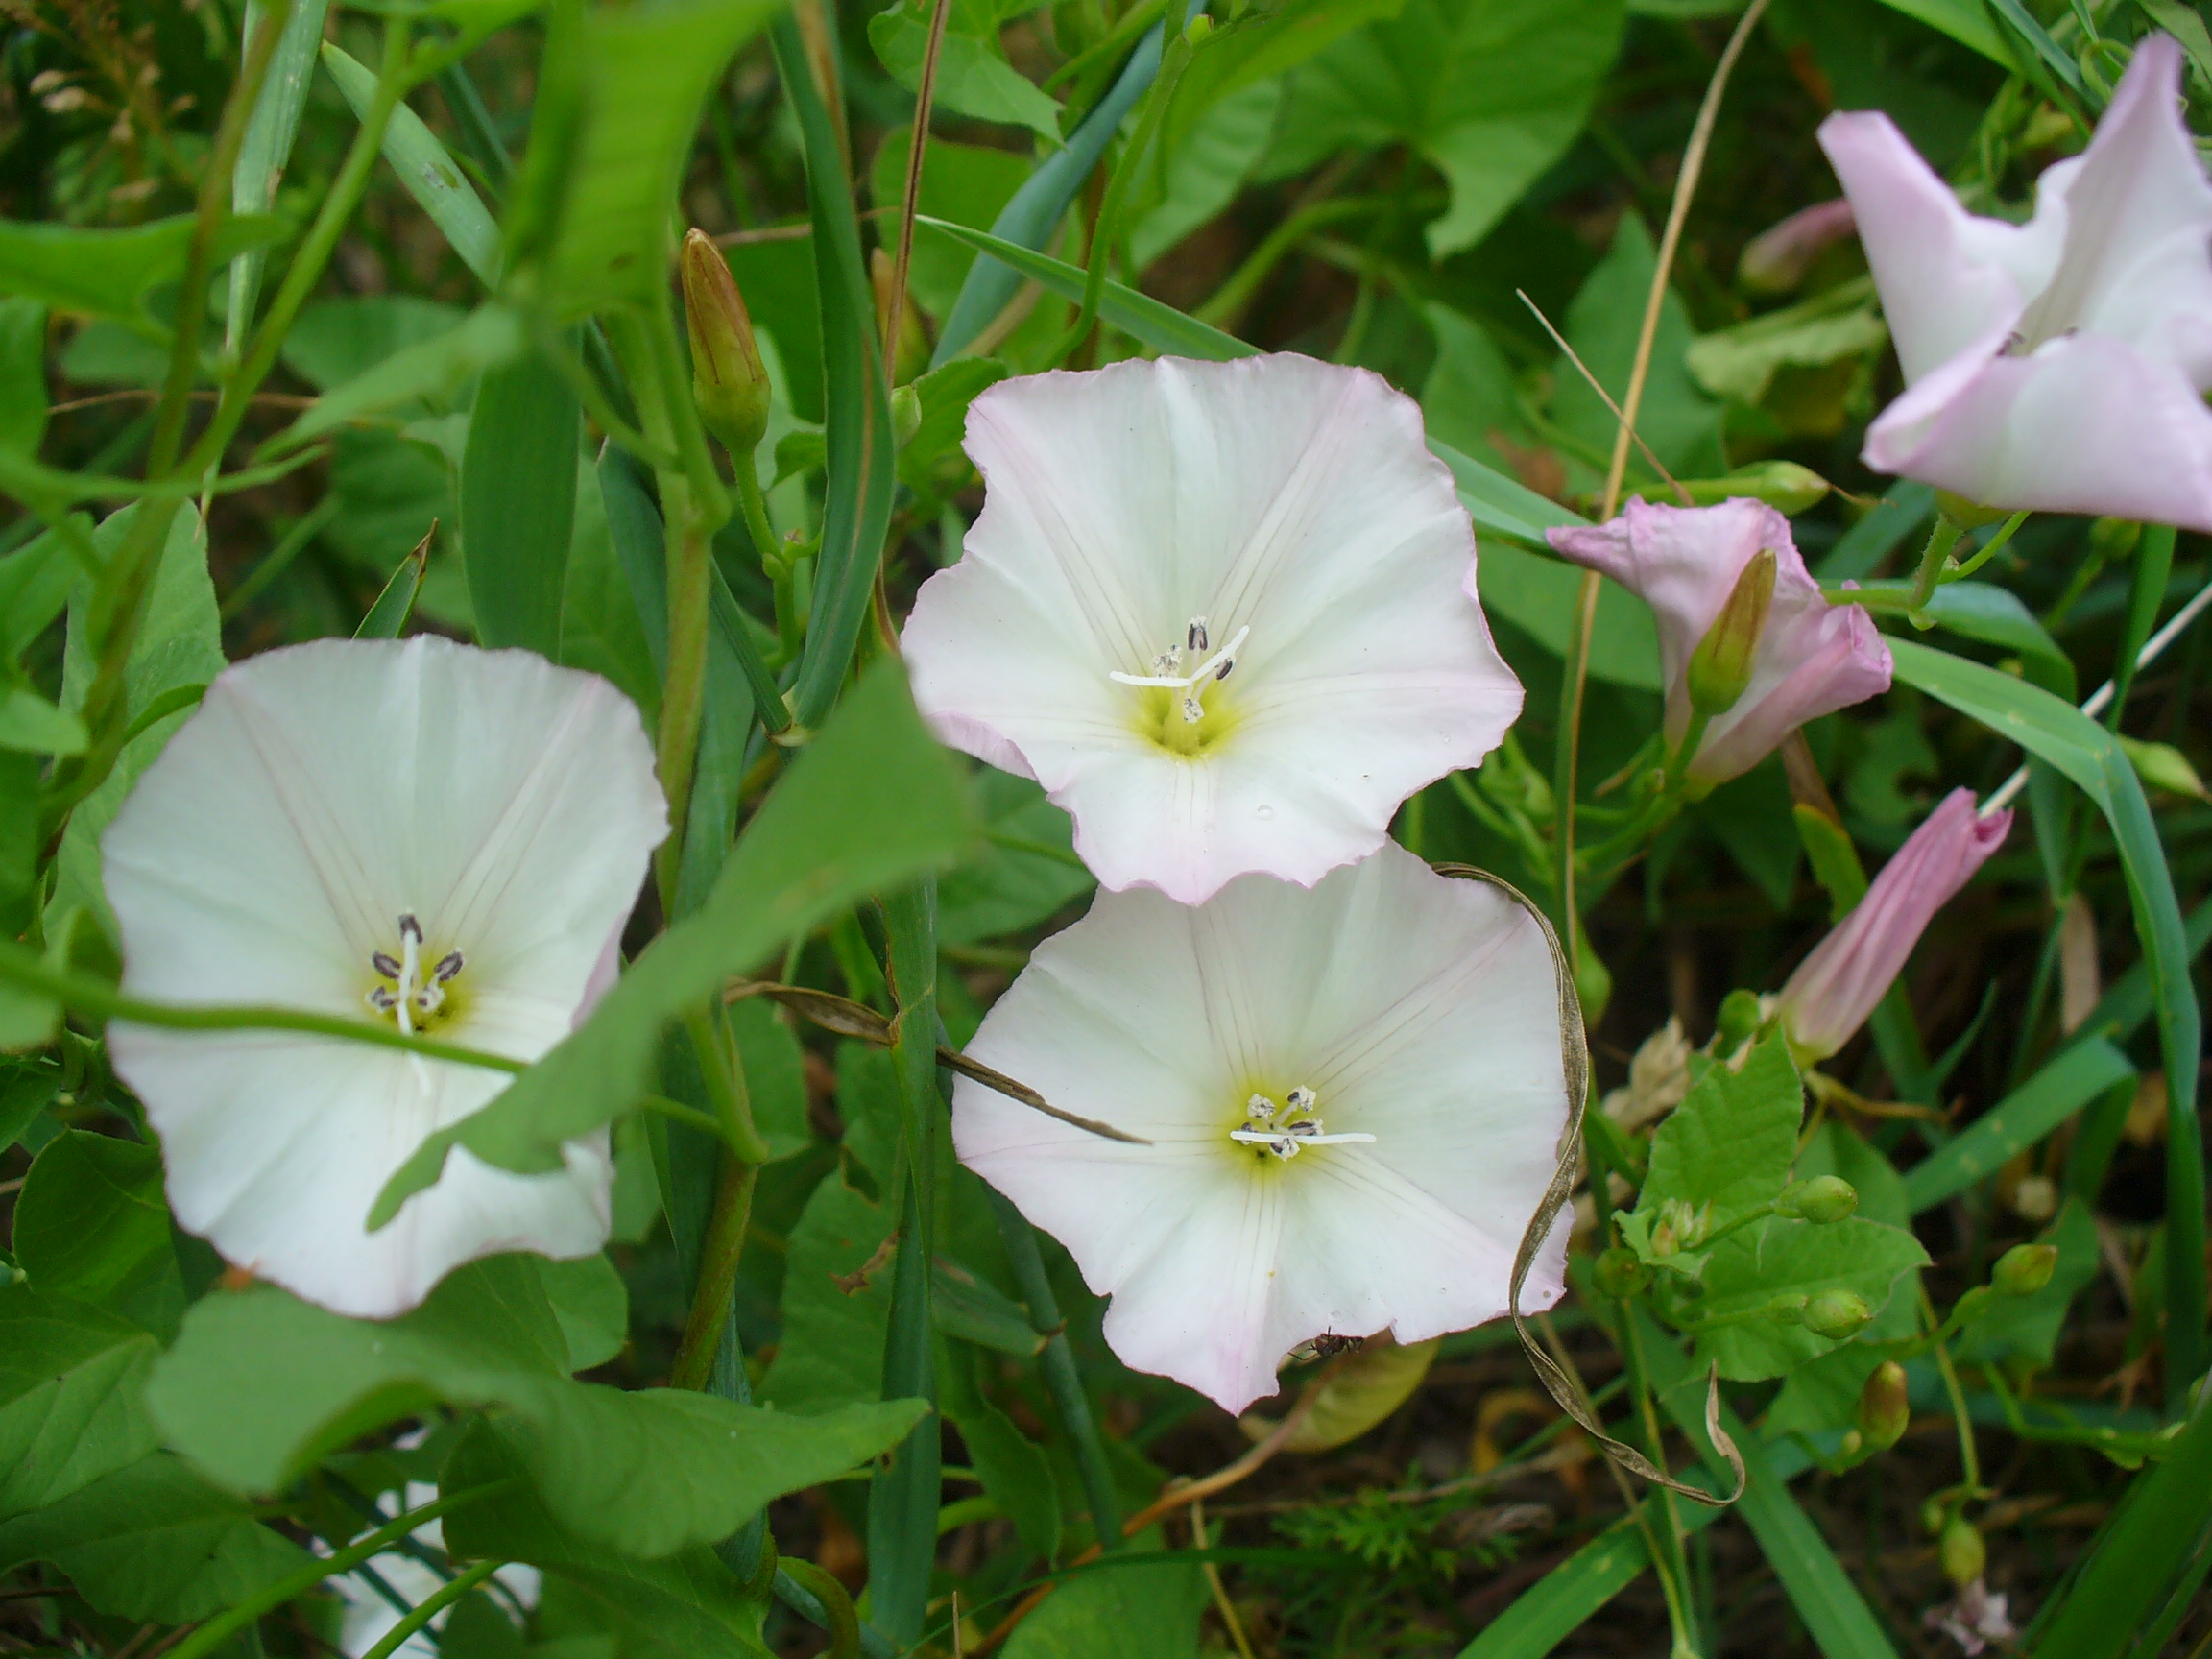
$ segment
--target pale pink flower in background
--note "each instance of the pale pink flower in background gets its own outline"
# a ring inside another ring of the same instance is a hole
[[[1091,1288],[1113,1297],[1103,1334],[1127,1365],[1174,1378],[1235,1412],[1276,1390],[1275,1372],[1290,1348],[1325,1333],[1364,1336],[1387,1329],[1405,1345],[1503,1315],[1517,1248],[1551,1178],[1568,1116],[1556,971],[1540,925],[1488,883],[1444,878],[1392,843],[1367,860],[1331,873],[1310,889],[1253,875],[1233,882],[1203,905],[1186,908],[1152,891],[1100,892],[1086,918],[1044,944],[988,1015],[967,1052],[1033,1087],[1053,1104],[1147,1139],[1148,1146],[1108,1141],[1046,1117],[963,1077],[955,1086],[953,1135],[959,1157],[1070,1249]],[[1564,1214],[1532,1263],[1522,1306],[1548,1308],[1561,1295],[1569,1215]]]
[[[1792,213],[1745,244],[1739,262],[1739,277],[1748,286],[1768,293],[1786,293],[1802,283],[1813,261],[1830,246],[1852,233],[1856,218],[1848,198],[1822,202]]]
[[[1611,577],[1647,602],[1657,620],[1666,700],[1664,733],[1670,746],[1681,742],[1692,721],[1690,660],[1719,616],[1747,565],[1765,549],[1776,554],[1776,577],[1746,687],[1732,708],[1712,717],[1685,772],[1694,782],[1712,785],[1748,771],[1806,721],[1879,694],[1890,686],[1891,655],[1863,607],[1831,605],[1808,571],[1782,514],[1756,500],[1735,498],[1709,508],[1677,508],[1631,499],[1621,516],[1603,525],[1553,528],[1546,534],[1561,556]]]
[[[958,564],[925,584],[901,641],[920,709],[944,740],[1009,772],[1035,778],[1073,818],[1076,852],[1108,889],[1151,885],[1185,902],[1201,902],[1235,877],[1256,871],[1307,884],[1381,846],[1397,806],[1423,784],[1481,760],[1520,712],[1522,688],[1495,649],[1477,597],[1473,530],[1445,468],[1425,449],[1420,408],[1373,373],[1283,353],[1214,364],[1167,358],[1007,381],[979,395],[969,412],[967,448],[986,477],[987,497]]]
[[[271,1004],[362,1020],[526,1061],[555,1046],[613,979],[622,929],[667,821],[650,747],[635,707],[606,682],[518,651],[491,652],[423,637],[402,642],[325,641],[272,652],[228,669],[140,781],[102,841],[106,887],[122,929],[127,993],[184,1004]],[[117,1021],[109,1027],[113,1061],[161,1138],[173,1213],[236,1264],[340,1313],[382,1318],[413,1308],[448,1270],[478,1257],[518,1248],[565,1259],[596,1251],[607,1237],[612,1169],[605,1132],[569,1144],[563,1171],[516,1175],[457,1150],[442,1178],[373,1236],[364,1222],[383,1184],[430,1134],[479,1109],[508,1083],[507,1073],[326,1037],[287,1032],[161,1030]]]
[[[1833,1055],[1858,1031],[1895,979],[1936,911],[1955,896],[2006,839],[2012,819],[2009,810],[1981,816],[1972,791],[1960,787],[1947,796],[1876,876],[1863,899],[1810,953],[1779,993],[1776,1009],[1795,1053],[1807,1063]]]
[[[2008,1617],[2008,1596],[2002,1593],[1991,1594],[1981,1576],[1966,1584],[1955,1599],[1929,1610],[1923,1616],[1923,1626],[1948,1635],[1969,1656],[1980,1655],[1993,1644],[2009,1646],[2020,1634]]]
[[[1863,455],[1869,467],[1925,481],[1989,507],[2105,515],[2212,531],[2212,415],[2200,396],[2212,383],[2212,195],[2179,106],[2182,51],[2172,37],[2155,34],[2141,41],[2085,153],[2043,173],[2032,221],[2019,226],[1969,214],[1883,113],[1833,114],[1818,135],[1851,201],[1910,389],[1870,426]]]

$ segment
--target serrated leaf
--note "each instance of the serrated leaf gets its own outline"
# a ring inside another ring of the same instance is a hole
[[[1911,1232],[1856,1217],[1825,1225],[1800,1221],[1768,1221],[1730,1237],[1711,1250],[1702,1280],[1705,1294],[1692,1305],[1695,1321],[1708,1323],[1763,1309],[1781,1297],[1810,1297],[1831,1289],[1857,1292],[1879,1315],[1900,1275],[1930,1261]],[[1789,1316],[1698,1331],[1698,1362],[1717,1361],[1723,1379],[1756,1381],[1779,1376],[1839,1346]]]
[[[1755,1046],[1739,1070],[1719,1063],[1710,1067],[1656,1132],[1637,1210],[1623,1226],[1623,1236],[1650,1262],[1695,1272],[1701,1256],[1695,1238],[1681,1238],[1679,1252],[1661,1256],[1650,1249],[1650,1232],[1667,1207],[1677,1206],[1703,1220],[1703,1236],[1710,1237],[1776,1198],[1788,1183],[1802,1110],[1802,1086],[1785,1041],[1777,1034]]]

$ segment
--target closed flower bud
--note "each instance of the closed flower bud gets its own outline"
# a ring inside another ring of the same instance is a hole
[[[1771,548],[1763,548],[1744,565],[1719,613],[1692,655],[1688,671],[1688,688],[1694,709],[1710,717],[1731,710],[1748,686],[1762,631],[1773,598],[1778,559]]]
[[[734,458],[751,456],[766,433],[771,397],[770,383],[757,347],[745,304],[721,252],[705,233],[693,228],[684,240],[681,268],[693,373],[693,397],[705,425]]]
[[[1977,1528],[1962,1517],[1954,1517],[1944,1526],[1938,1544],[1939,1559],[1946,1575],[1954,1584],[1962,1587],[1982,1576],[1986,1563],[1986,1547]]]
[[[1864,1299],[1853,1291],[1839,1288],[1822,1291],[1811,1297],[1803,1309],[1802,1319],[1805,1326],[1821,1336],[1839,1341],[1849,1339],[1871,1322],[1873,1311]]]
[[[911,385],[902,385],[889,396],[895,445],[902,450],[911,441],[920,425],[923,412],[919,395]]]
[[[1885,1360],[1867,1377],[1855,1408],[1854,1421],[1864,1443],[1876,1450],[1887,1450],[1901,1438],[1911,1419],[1907,1377],[1902,1365],[1894,1360]]]
[[[2055,1245],[2037,1243],[2014,1246],[2000,1257],[1992,1271],[1991,1283],[2000,1293],[2009,1295],[2029,1295],[2040,1290],[2050,1283],[2057,1261],[2057,1249]]]
[[[1612,1246],[1600,1253],[1596,1260],[1593,1271],[1598,1289],[1609,1297],[1623,1299],[1637,1295],[1648,1282],[1648,1271],[1633,1251],[1622,1246]]]
[[[1727,994],[1718,1011],[1716,1028],[1724,1047],[1732,1050],[1755,1035],[1763,1020],[1760,999],[1755,993],[1740,988]]]
[[[1843,1220],[1852,1214],[1857,1207],[1858,1195],[1851,1184],[1835,1175],[1824,1175],[1791,1186],[1776,1202],[1776,1214],[1787,1218],[1800,1218],[1819,1225]]]
[[[1822,500],[1833,487],[1825,478],[1798,463],[1769,460],[1716,479],[1683,481],[1682,487],[1697,506],[1715,505],[1734,497],[1756,499],[1789,517],[1801,513]]]

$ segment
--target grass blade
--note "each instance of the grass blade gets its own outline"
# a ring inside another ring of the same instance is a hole
[[[519,646],[558,661],[567,561],[573,527],[580,434],[580,406],[567,382],[541,353],[536,352],[486,373],[479,384],[460,474],[460,524],[465,570],[479,640],[488,647]]]
[[[445,236],[457,254],[487,288],[496,287],[500,274],[500,237],[496,225],[464,174],[427,126],[402,103],[393,109],[383,137],[382,154],[409,193]],[[356,116],[361,115],[374,97],[376,75],[332,43],[321,47],[324,64]]]
[[[2064,1051],[1954,1139],[1903,1175],[1904,1189],[1910,1211],[1920,1213],[1992,1174],[2011,1157],[2039,1141],[2113,1086],[2134,1075],[2134,1067],[2109,1043],[2098,1037]]]
[[[239,214],[265,214],[273,208],[276,187],[293,150],[325,25],[328,0],[295,0],[269,63],[232,173],[232,209]],[[230,266],[225,349],[234,353],[241,349],[256,305],[267,250],[252,249],[236,257]],[[262,0],[249,0],[240,38],[252,41],[269,9]]]

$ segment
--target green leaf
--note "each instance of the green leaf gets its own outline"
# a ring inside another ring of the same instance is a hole
[[[84,313],[123,323],[150,338],[165,340],[167,333],[145,310],[146,298],[154,288],[182,279],[196,221],[192,215],[180,215],[123,229],[85,228],[56,224],[0,220],[0,293],[36,301],[56,310]],[[289,228],[283,220],[266,215],[243,215],[226,220],[213,239],[212,253],[219,264],[249,249],[265,247],[281,239]]]
[[[1112,1567],[1085,1572],[1070,1578],[1019,1625],[1002,1649],[1005,1659],[1195,1659],[1198,1649],[1198,1621],[1210,1594],[1197,1563],[1179,1559],[1155,1566],[1138,1564],[1142,1552],[1127,1551]]]
[[[279,350],[283,365],[325,395],[356,379],[408,349],[437,341],[467,322],[471,314],[448,303],[401,293],[325,298],[302,307]],[[412,413],[428,414],[452,406],[447,399],[427,399]]]
[[[761,1385],[761,1397],[785,1407],[809,1407],[875,1400],[879,1392],[891,1296],[891,1275],[877,1255],[894,1227],[895,1217],[834,1172],[815,1189],[790,1236],[781,1311],[782,1331],[774,1362]],[[854,1281],[873,1262],[878,1263],[863,1283]]]
[[[1018,71],[983,38],[948,29],[941,45],[934,95],[936,107],[981,120],[1026,127],[1052,145],[1060,143],[1060,105]],[[926,55],[931,9],[928,0],[910,0],[879,12],[868,21],[868,38],[878,60],[900,84],[911,92],[918,88]]]
[[[771,30],[775,58],[787,101],[798,119],[805,157],[821,320],[828,464],[809,626],[790,701],[798,724],[813,727],[827,714],[848,672],[882,557],[896,478],[897,454],[878,338],[873,288],[863,260],[841,129],[818,93],[797,25],[785,15]]]
[[[917,204],[917,214],[979,228],[989,228],[1030,174],[1026,158],[1002,150],[931,137],[927,145]],[[917,224],[907,281],[910,301],[931,318],[942,318],[952,308],[975,252],[928,226]],[[900,210],[903,204],[906,166],[911,145],[910,128],[902,126],[886,134],[870,169],[870,195],[877,209]],[[748,283],[745,290],[751,305],[755,289]]]
[[[1975,0],[1883,0],[1884,4],[1951,36],[2008,71],[2015,67],[2013,60],[1982,6]]]
[[[737,1047],[756,1125],[768,1146],[771,1163],[813,1147],[816,1140],[807,1122],[808,1105],[802,1048],[796,1036],[765,1000],[752,999],[730,1006],[727,1017]]]
[[[1443,171],[1451,189],[1450,207],[1426,229],[1430,252],[1438,258],[1475,246],[1581,131],[1597,89],[1619,52],[1625,13],[1621,0],[1411,0],[1400,14],[1338,42],[1293,78],[1268,174],[1286,177],[1346,146],[1369,150],[1403,140]]]
[[[941,1342],[936,1372],[944,1414],[958,1431],[986,1493],[1014,1523],[1022,1550],[1048,1562],[1058,1557],[1063,1509],[1046,1449],[1030,1440],[982,1391],[984,1355],[957,1342]]]
[[[16,551],[0,558],[0,661],[14,662],[64,609],[78,571],[60,533],[49,529]],[[90,522],[80,515],[75,522],[81,537],[90,530]]]
[[[170,525],[142,622],[127,664],[127,709],[132,723],[164,694],[183,686],[209,684],[225,669],[219,613],[206,564],[204,526],[188,503],[178,510]],[[183,709],[150,726],[125,745],[108,778],[72,812],[60,854],[54,894],[46,911],[50,934],[72,908],[82,907],[98,919],[110,940],[117,931],[101,884],[98,841],[137,779],[190,712]],[[85,635],[90,581],[81,576],[70,599],[60,706],[74,712],[81,709],[96,668]],[[139,507],[132,505],[109,517],[92,538],[104,559],[114,555]]]
[[[1802,1110],[1802,1086],[1784,1039],[1777,1034],[1756,1045],[1740,1069],[1713,1063],[1656,1131],[1637,1209],[1623,1225],[1623,1234],[1647,1260],[1695,1273],[1701,1259],[1695,1237],[1683,1237],[1678,1254],[1653,1256],[1649,1234],[1664,1210],[1685,1211],[1697,1216],[1704,1236],[1712,1236],[1773,1201],[1788,1184]]]
[[[1119,131],[1120,125],[1157,75],[1162,58],[1162,31],[1157,25],[1144,35],[1112,87],[1068,137],[1064,148],[1042,162],[991,224],[994,237],[1023,250],[1041,250]],[[974,260],[942,326],[930,364],[939,367],[963,353],[1013,299],[1021,284],[1022,273],[998,256]]]
[[[1966,580],[1939,586],[1925,609],[1927,615],[1947,631],[2018,655],[2030,681],[2057,696],[2071,700],[2077,688],[2074,663],[2025,604],[2009,590],[1993,584]],[[1863,582],[1863,591],[1880,594],[1902,594],[1911,591],[1911,580],[1899,579]]]
[[[756,1599],[708,1547],[700,1546],[661,1560],[640,1560],[567,1530],[527,1485],[517,1484],[457,1510],[442,1522],[446,1545],[456,1555],[524,1562],[539,1567],[562,1583],[570,1614],[583,1614],[597,1627],[620,1634],[625,1659],[771,1659],[759,1637],[766,1599]],[[512,1479],[531,1456],[528,1433],[519,1425],[481,1423],[472,1427],[446,1464],[442,1482],[446,1490],[466,1490]]]
[[[651,731],[661,698],[661,674],[621,560],[615,551],[599,468],[579,457],[573,534],[568,553],[561,630],[561,662],[603,675],[637,704]],[[657,515],[651,528],[657,565],[665,555]],[[743,698],[741,672],[731,664],[736,697]],[[751,724],[751,709],[743,705],[742,723]],[[665,608],[662,604],[660,627],[665,629]]]
[[[2116,1084],[2134,1075],[2134,1068],[2123,1053],[2102,1038],[2092,1037],[2065,1050],[1903,1176],[1907,1202],[1914,1214],[1925,1211],[1993,1174],[2015,1155],[2033,1145]]]
[[[911,383],[921,406],[921,417],[912,436],[899,453],[900,475],[912,487],[925,488],[936,464],[952,456],[963,441],[969,406],[981,392],[1008,376],[1006,366],[993,358],[967,358],[928,372]],[[969,469],[964,458],[955,462],[955,476],[964,479]]]
[[[574,392],[541,352],[485,372],[478,388],[459,480],[464,565],[479,641],[488,648],[521,647],[558,661],[566,568],[574,523],[582,414]]]
[[[591,1369],[617,1357],[628,1342],[629,1305],[626,1286],[612,1262],[603,1252],[568,1261],[541,1261],[540,1278],[560,1327],[567,1351],[567,1369],[573,1373]]]
[[[0,1574],[40,1559],[58,1567],[93,1608],[115,1617],[171,1624],[202,1620],[286,1578],[308,1563],[306,1551],[259,1522],[247,1503],[210,1484],[172,1453],[156,1452],[81,1488],[56,1503],[0,1524]]]
[[[582,1028],[549,1052],[483,1110],[431,1138],[388,1184],[371,1224],[380,1225],[409,1194],[432,1184],[455,1143],[500,1167],[535,1172],[561,1166],[562,1143],[622,1115],[648,1092],[659,1036],[667,1025],[786,941],[865,896],[952,859],[970,839],[969,811],[958,773],[918,718],[900,669],[888,661],[864,673],[827,728],[804,750],[739,839],[704,904],[647,947]]]
[[[374,418],[397,416],[413,419],[427,406],[446,407],[480,374],[491,380],[524,354],[527,344],[519,317],[503,306],[490,303],[455,325],[383,355],[356,375],[329,388],[289,426],[267,441],[256,453],[261,459],[280,454],[337,429]],[[328,367],[328,358],[305,358],[308,376]],[[573,409],[573,397],[564,383],[558,390]]]
[[[14,1212],[12,1242],[19,1263],[41,1297],[68,1299],[112,1311],[164,1337],[174,1334],[185,1301],[172,1239],[172,1221],[163,1196],[161,1157],[155,1146],[70,1129],[46,1143],[27,1176]]]
[[[1643,220],[1633,211],[1623,216],[1610,247],[1569,306],[1564,331],[1582,363],[1617,402],[1625,396],[1641,331],[1641,321],[1656,266],[1656,252]],[[1687,308],[1671,288],[1663,305],[1637,422],[1638,435],[1677,477],[1714,477],[1728,470],[1720,442],[1722,406],[1706,396],[1692,375],[1686,359],[1692,339]],[[1553,420],[1594,455],[1609,455],[1615,442],[1618,420],[1564,354],[1554,365]],[[1657,483],[1641,451],[1631,448],[1627,477]],[[1571,460],[1570,472],[1597,482],[1599,469],[1577,458]]]
[[[1706,1293],[1693,1305],[1697,1321],[1716,1321],[1765,1308],[1778,1297],[1810,1297],[1831,1289],[1855,1291],[1879,1314],[1900,1275],[1930,1261],[1910,1231],[1856,1217],[1829,1224],[1774,1220],[1759,1224],[1719,1242],[1710,1253],[1702,1282]],[[1722,1377],[1735,1381],[1756,1381],[1779,1376],[1839,1346],[1787,1314],[1779,1319],[1762,1319],[1698,1332],[1698,1358],[1718,1362]]]
[[[1888,331],[1878,313],[1871,277],[1862,277],[1828,289],[1811,299],[1695,338],[1684,356],[1692,375],[1708,393],[1756,405],[1765,397],[1775,374],[1785,367],[1818,367],[1881,349],[1888,341]]]
[[[60,709],[24,685],[0,685],[0,749],[34,755],[71,756],[84,753],[89,737],[82,722],[74,713]]]
[[[497,287],[500,271],[499,230],[469,180],[426,125],[402,102],[390,112],[380,151],[411,196],[443,233],[461,259],[487,288]],[[321,47],[323,63],[358,119],[363,116],[373,100],[377,83],[375,74],[331,42]]]
[[[727,1536],[773,1498],[837,1477],[899,1441],[926,1409],[920,1402],[890,1402],[805,1417],[738,1405],[710,1395],[661,1389],[629,1392],[567,1380],[570,1352],[531,1257],[480,1261],[448,1278],[418,1310],[388,1323],[346,1320],[268,1286],[204,1300],[190,1310],[180,1339],[159,1363],[147,1395],[170,1443],[226,1487],[250,1494],[282,1489],[329,1453],[384,1425],[436,1406],[501,1407],[528,1431],[521,1455],[541,1500],[565,1529],[641,1557],[659,1557]]]
[[[1034,1330],[1026,1310],[965,1265],[940,1255],[932,1264],[930,1312],[937,1333],[984,1348],[1022,1358],[1034,1358],[1044,1347],[1045,1338]]]
[[[157,1347],[153,1335],[120,1318],[79,1304],[40,1297],[19,1285],[0,1287],[0,1518],[38,1509],[155,1451],[157,1436],[140,1398]]]
[[[301,0],[288,9],[248,122],[232,170],[231,209],[243,213],[267,212],[275,204],[278,184],[293,151],[327,14],[327,0]],[[246,338],[256,306],[266,252],[254,249],[234,259],[229,275],[227,342],[234,347]],[[240,34],[241,43],[251,43],[271,13],[263,0],[250,0]]]
[[[1094,886],[1094,880],[1072,853],[1072,824],[1065,812],[1051,804],[1036,782],[983,767],[976,772],[976,791],[985,821],[984,845],[942,878],[939,891],[938,936],[940,945],[961,945],[1016,932],[1048,919]]]
[[[1275,127],[1283,97],[1282,81],[1270,78],[1243,85],[1217,100],[1170,142],[1165,130],[1161,142],[1166,162],[1142,175],[1154,186],[1133,201],[1129,242],[1134,268],[1142,270],[1229,206],[1264,155]],[[1185,70],[1168,120],[1194,100],[1191,71]],[[1193,67],[1214,59],[1221,46],[1213,44],[1193,60]]]
[[[45,372],[47,307],[36,299],[14,297],[0,301],[0,446],[35,455],[42,441],[48,415],[48,397]]]
[[[782,0],[673,0],[647,8],[591,8],[575,30],[572,62],[549,63],[508,229],[509,265],[529,261],[539,268],[537,298],[562,321],[615,304],[666,304],[670,248],[669,225],[681,175],[696,137],[702,103],[739,47],[777,12]],[[549,83],[573,74],[573,108]]]

